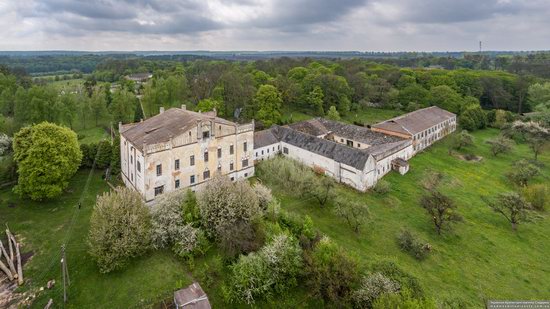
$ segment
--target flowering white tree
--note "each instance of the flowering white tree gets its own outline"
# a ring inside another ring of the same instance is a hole
[[[2,156],[10,152],[12,147],[12,138],[3,133],[0,133],[0,156]]]

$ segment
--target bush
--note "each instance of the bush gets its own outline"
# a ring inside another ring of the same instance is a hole
[[[394,281],[380,273],[376,272],[368,276],[364,276],[361,281],[361,284],[359,288],[353,292],[353,302],[357,308],[365,308],[372,307],[372,305],[376,299],[385,294],[391,293],[395,293],[399,292],[400,288],[400,284]]]
[[[274,184],[280,187],[291,194],[302,195],[306,194],[309,190],[309,186],[314,180],[315,175],[311,169],[305,166],[300,163],[290,159],[279,156],[272,159],[264,161],[258,166],[257,175],[262,179],[269,183]]]
[[[217,240],[220,245],[228,251],[226,253],[233,255],[248,252],[256,248],[261,244],[257,242],[262,238],[258,237],[259,227],[258,223],[262,215],[258,199],[255,192],[247,181],[242,181],[232,182],[228,177],[222,176],[216,176],[205,185],[197,194],[197,203],[200,211],[201,221],[206,233],[211,237]]]
[[[398,293],[387,293],[380,296],[373,304],[372,308],[375,309],[401,308],[414,309],[426,309],[449,308],[443,305],[443,307],[437,306],[434,300],[429,298],[414,298],[412,294],[409,290],[405,289]]]
[[[9,136],[4,133],[0,133],[0,157],[1,157],[11,152],[12,150],[12,140]]]
[[[257,182],[252,187],[258,198],[260,208],[263,210],[267,210],[269,203],[273,200],[273,196],[271,190],[269,188],[258,182]]]
[[[459,123],[462,128],[469,131],[473,131],[477,129],[481,129],[487,127],[487,117],[485,113],[479,105],[475,107],[471,107],[467,109],[460,115],[459,119]]]
[[[536,184],[526,187],[523,192],[525,199],[530,203],[535,210],[541,211],[545,211],[550,201],[549,194],[550,196],[550,190],[547,185],[543,184]]]
[[[347,254],[347,252],[326,237],[321,239],[312,251],[306,251],[304,257],[307,283],[310,290],[315,296],[322,297],[324,301],[342,305],[351,301],[351,297],[353,289],[358,280],[358,269],[356,260]]]
[[[429,253],[431,250],[431,245],[428,243],[424,243],[408,230],[402,230],[397,237],[397,241],[399,246],[401,250],[408,253],[417,259],[420,260],[424,259]]]
[[[130,258],[138,256],[142,254],[150,247],[151,233],[151,217],[148,208],[143,202],[139,193],[130,189],[119,187],[113,191],[105,193],[98,197],[90,221],[90,226],[88,240],[89,248],[89,252],[100,268],[100,272],[104,273],[123,268]]]
[[[382,274],[388,278],[400,284],[402,289],[407,289],[411,294],[413,298],[420,298],[424,297],[424,292],[417,278],[405,272],[398,267],[394,262],[388,261],[383,261],[372,265],[371,270],[373,273],[378,272]]]
[[[502,135],[499,135],[499,136],[493,139],[487,140],[487,142],[490,146],[491,151],[493,155],[493,156],[497,156],[499,154],[503,153],[507,153],[511,151],[513,147],[513,140],[510,139]]]
[[[512,168],[506,175],[510,181],[519,186],[525,187],[532,178],[539,174],[540,170],[537,166],[524,159],[517,161],[513,164]]]
[[[391,186],[389,182],[385,180],[382,179],[378,181],[373,189],[373,191],[377,193],[378,194],[383,195],[389,193]]]
[[[202,231],[194,227],[185,220],[184,211],[190,194],[183,190],[177,190],[162,195],[152,209],[152,243],[155,248],[164,248],[171,247],[176,254],[181,257],[189,257],[195,254],[204,252],[207,246],[207,242]]]
[[[241,255],[238,261],[229,268],[231,272],[229,278],[228,283],[223,289],[226,299],[230,302],[252,304],[261,299],[269,299],[275,294],[280,294],[297,285],[297,278],[301,271],[303,262],[301,257],[302,252],[295,239],[285,234],[280,234],[258,252],[253,252],[246,256]]]

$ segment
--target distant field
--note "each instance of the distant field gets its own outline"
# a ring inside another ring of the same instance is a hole
[[[83,137],[78,141],[82,144],[96,143],[103,139],[108,139],[110,135],[106,132],[104,128],[100,127],[92,127],[94,128],[82,129],[76,131],[79,136],[79,137]]]
[[[379,108],[366,107],[357,111],[348,113],[348,114],[342,117],[342,120],[346,122],[352,123],[356,122],[364,125],[368,125],[376,123],[392,118],[404,113],[398,110],[383,109]],[[297,122],[309,119],[315,117],[305,113],[301,111],[286,109],[284,109],[282,113],[284,115],[282,119],[284,123],[291,122]]]

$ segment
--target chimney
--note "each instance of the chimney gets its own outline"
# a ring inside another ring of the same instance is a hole
[[[164,111],[164,107],[160,107],[160,113],[161,115]]]
[[[182,110],[186,110],[186,105],[184,104],[182,104],[181,107]]]

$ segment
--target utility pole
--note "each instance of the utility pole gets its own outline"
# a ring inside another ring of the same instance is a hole
[[[67,301],[67,285],[70,285],[70,280],[68,272],[66,256],[65,251],[65,245],[64,243],[61,247],[61,257],[62,255],[61,261],[62,267],[63,285],[64,303],[68,302]]]

